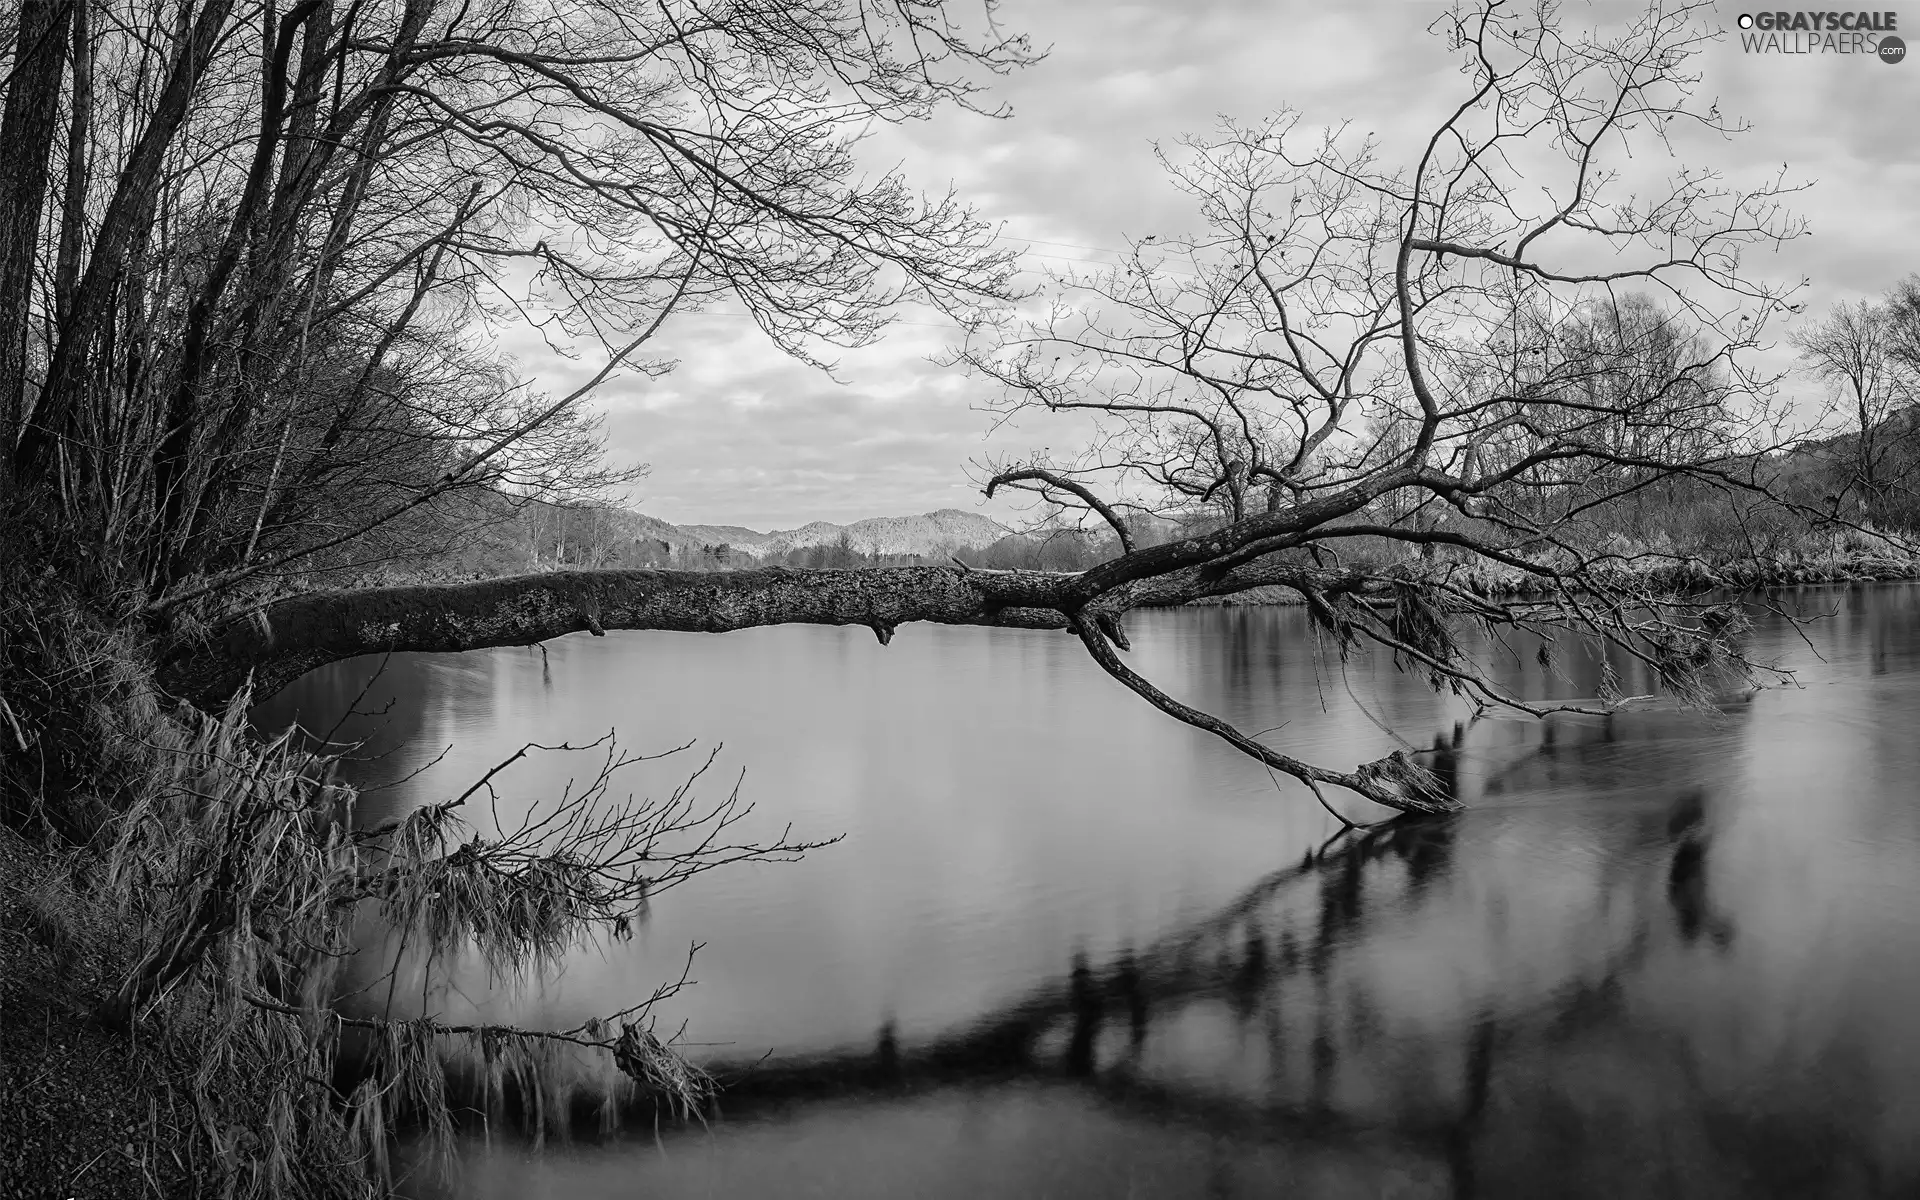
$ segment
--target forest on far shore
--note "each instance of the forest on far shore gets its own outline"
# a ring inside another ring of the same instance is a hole
[[[1920,462],[1920,406],[1909,389],[1878,411],[1870,410],[1867,436],[1857,431],[1818,438],[1749,462],[1760,484],[1748,498],[1690,480],[1668,479],[1625,498],[1608,498],[1589,517],[1612,534],[1617,552],[1650,567],[1687,558],[1715,568],[1742,565],[1741,577],[1797,581],[1809,568],[1836,578],[1887,577],[1886,569],[1861,571],[1862,564],[1908,562],[1907,539],[1920,532],[1920,494],[1913,485]],[[1103,526],[1048,513],[986,545],[931,544],[919,552],[883,552],[845,531],[831,542],[763,553],[722,541],[657,536],[659,523],[616,506],[586,500],[559,504],[498,494],[470,504],[467,524],[433,540],[406,538],[393,556],[322,574],[328,580],[393,583],[467,580],[551,570],[650,568],[690,571],[729,571],[766,567],[841,569],[963,564],[971,568],[1080,572],[1110,560],[1121,552],[1115,533]],[[1224,515],[1203,507],[1171,517],[1141,514],[1125,518],[1139,547],[1207,534],[1229,523]],[[1355,538],[1355,552],[1376,563],[1416,559],[1420,550],[1389,539]],[[1910,280],[1884,309],[1920,324],[1920,287]],[[1392,520],[1412,524],[1419,514],[1395,513]],[[1852,399],[1853,383],[1839,380]]]

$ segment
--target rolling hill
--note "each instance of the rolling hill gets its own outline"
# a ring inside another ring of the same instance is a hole
[[[760,559],[794,550],[838,544],[844,533],[852,549],[867,554],[934,554],[959,549],[981,549],[1009,535],[1010,530],[985,516],[956,508],[911,516],[867,518],[847,525],[816,521],[794,529],[763,532],[737,526],[715,525],[675,525],[644,514],[615,509],[609,512],[622,536],[665,543],[677,550],[727,544],[733,553]]]

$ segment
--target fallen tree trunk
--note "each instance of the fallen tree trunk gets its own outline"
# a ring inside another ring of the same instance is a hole
[[[576,631],[651,630],[716,633],[779,624],[866,625],[885,643],[898,625],[915,621],[1037,629],[1066,629],[1065,590],[1077,577],[1037,572],[970,571],[943,567],[905,567],[850,571],[774,567],[725,574],[641,569],[558,572],[454,584],[317,592],[289,597],[222,621],[206,637],[177,640],[162,653],[157,679],[164,689],[204,710],[217,711],[252,676],[256,696],[269,695],[313,668],[359,655],[403,651],[445,652],[533,644]]]
[[[651,569],[559,572],[453,584],[305,593],[226,618],[203,636],[178,639],[163,649],[156,679],[164,689],[206,711],[218,711],[251,680],[255,697],[270,695],[311,669],[356,656],[392,652],[449,652],[537,643],[569,633],[644,630],[717,633],[780,624],[865,625],[887,644],[898,625],[916,621],[1024,629],[1071,629],[1083,637],[1102,669],[1158,708],[1309,784],[1341,787],[1390,808],[1417,813],[1449,812],[1460,806],[1403,754],[1347,772],[1330,771],[1275,753],[1221,720],[1200,714],[1147,684],[1118,661],[1108,643],[1127,649],[1120,619],[1131,607],[1168,605],[1261,584],[1284,583],[1312,593],[1354,583],[1348,573],[1263,560],[1216,573],[1195,566],[1120,585],[1088,602],[1084,575],[921,566],[856,570],[769,568],[715,574]]]

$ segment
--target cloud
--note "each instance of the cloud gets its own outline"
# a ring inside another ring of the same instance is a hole
[[[1394,0],[1338,5],[1229,0],[1111,5],[1094,0],[1008,1],[1001,20],[1053,49],[1048,60],[996,87],[1016,115],[1002,122],[962,113],[875,134],[864,149],[875,171],[898,166],[929,192],[951,181],[1017,244],[1032,244],[1035,267],[1111,263],[1127,237],[1192,228],[1195,202],[1167,183],[1151,149],[1212,128],[1222,114],[1250,122],[1290,105],[1314,125],[1350,120],[1397,152],[1425,135],[1461,95],[1456,61],[1427,28],[1443,6]],[[911,313],[883,344],[842,355],[838,382],[777,354],[746,319],[718,314],[674,319],[662,346],[683,365],[666,380],[617,382],[599,395],[616,458],[654,463],[636,504],[663,519],[770,527],[980,505],[965,464],[991,451],[1068,444],[1072,430],[1035,420],[987,438],[986,386],[926,361],[955,333],[929,314]],[[1870,58],[1749,56],[1730,38],[1703,52],[1701,93],[1752,122],[1753,132],[1730,144],[1683,144],[1685,158],[1740,172],[1784,164],[1816,185],[1794,206],[1810,220],[1814,236],[1751,263],[1776,278],[1812,277],[1808,311],[1882,291],[1920,263],[1920,225],[1911,216],[1920,160],[1907,126],[1920,101],[1920,62],[1891,67]],[[1567,21],[1623,28],[1641,7],[1612,2],[1564,7]],[[588,373],[513,342],[551,391]],[[984,510],[1004,519],[1010,510],[997,502]]]

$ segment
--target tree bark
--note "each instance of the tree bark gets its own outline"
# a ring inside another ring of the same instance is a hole
[[[218,710],[252,677],[256,696],[269,695],[315,667],[359,655],[398,651],[444,652],[538,643],[570,632],[643,629],[714,633],[788,623],[870,626],[884,644],[897,625],[914,621],[1040,629],[1068,627],[1059,606],[1074,576],[1029,572],[962,571],[943,567],[906,567],[853,571],[776,568],[720,573],[638,570],[559,572],[459,584],[308,593],[226,620],[202,640],[171,645],[162,655],[158,678],[163,688],[203,709]]]
[[[17,35],[0,132],[0,403],[5,409],[5,434],[9,451],[24,418],[27,333],[41,218],[50,178],[50,161],[71,23],[72,0],[23,0],[19,7]]]

